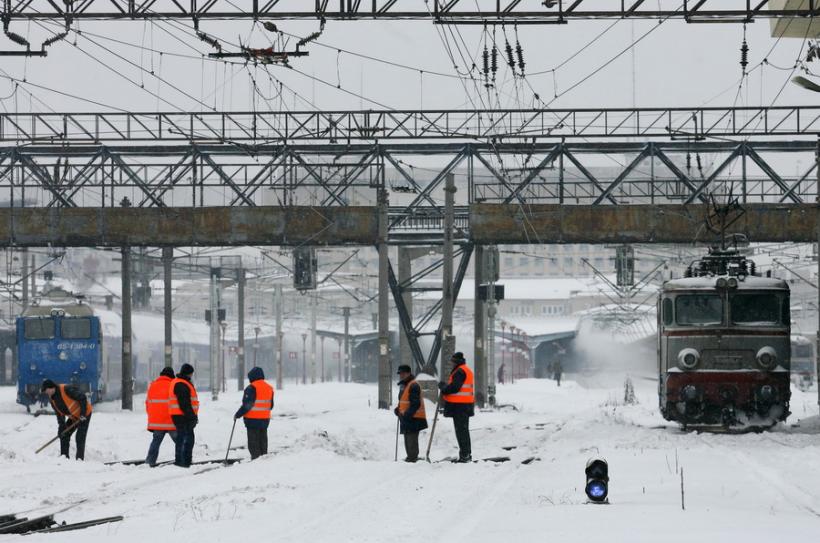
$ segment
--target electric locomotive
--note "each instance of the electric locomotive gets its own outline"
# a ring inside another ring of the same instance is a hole
[[[789,416],[790,384],[790,291],[787,282],[774,278],[757,276],[754,262],[748,260],[735,249],[723,249],[714,247],[706,256],[690,265],[684,278],[666,281],[658,295],[659,407],[665,419],[695,426],[719,426],[729,428],[764,428],[784,420]]]
[[[101,389],[102,335],[99,318],[95,316],[92,308],[80,299],[61,289],[57,288],[49,291],[41,298],[33,302],[16,320],[16,335],[18,350],[18,387],[17,402],[29,408],[38,402],[44,405],[45,401],[40,391],[41,382],[47,378],[59,383],[71,384],[90,395],[91,401],[96,402],[101,399]]]

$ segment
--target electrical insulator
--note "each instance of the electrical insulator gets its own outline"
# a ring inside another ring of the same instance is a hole
[[[691,172],[691,154],[687,152],[686,159],[686,164],[687,174],[688,176]]]
[[[498,50],[494,42],[493,44],[491,55],[491,69],[493,76],[493,80],[495,80],[495,76],[497,72],[498,66]]]
[[[515,61],[513,55],[513,51],[512,47],[509,42],[505,38],[505,48],[507,56],[507,61],[510,69],[514,71],[515,67]]]
[[[516,51],[518,59],[518,65],[522,76],[524,76],[525,68],[525,63],[523,57],[523,50],[519,41],[516,44]]]
[[[742,68],[742,71],[745,76],[746,73],[746,69],[748,65],[748,58],[749,48],[746,40],[744,39],[740,50],[741,52],[741,59],[740,64]]]
[[[485,44],[482,57],[483,57],[483,72],[485,76],[485,77],[489,75],[489,52]]]

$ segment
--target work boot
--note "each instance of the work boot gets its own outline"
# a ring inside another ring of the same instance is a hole
[[[465,457],[461,457],[455,462],[458,463],[470,463],[472,462],[472,458],[471,455],[469,455]]]

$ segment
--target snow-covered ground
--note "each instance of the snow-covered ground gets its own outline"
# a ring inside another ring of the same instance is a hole
[[[616,378],[608,388],[598,379],[567,380],[559,389],[552,380],[525,380],[499,387],[498,402],[516,407],[480,413],[472,420],[473,458],[510,455],[510,463],[394,463],[395,419],[390,411],[376,410],[376,386],[333,383],[299,386],[289,383],[277,393],[275,415],[269,434],[271,453],[260,460],[214,469],[195,468],[106,466],[103,462],[144,457],[149,442],[140,396],[135,413],[120,412],[116,404],[98,405],[92,420],[85,463],[58,458],[58,444],[36,457],[33,451],[55,433],[55,418],[26,416],[14,403],[13,388],[0,388],[0,514],[37,509],[28,514],[46,514],[83,499],[87,500],[56,517],[71,522],[122,514],[125,521],[78,532],[30,536],[26,541],[145,542],[287,541],[334,542],[588,542],[729,541],[814,541],[820,533],[820,426],[815,393],[794,391],[790,423],[765,434],[725,435],[686,433],[662,420],[656,409],[655,383],[636,378],[638,405],[623,405],[623,383]],[[204,395],[194,460],[223,457],[240,393],[231,391],[213,403]],[[610,506],[586,505],[583,470],[588,457],[603,456],[610,464]],[[446,420],[438,428],[432,455],[437,460],[457,452],[451,422]],[[240,422],[234,443],[243,446],[246,437]],[[172,458],[171,442],[164,443],[160,459]],[[681,470],[684,476],[686,510],[681,510]],[[247,451],[239,448],[230,455],[247,458]],[[16,541],[20,536],[0,536],[0,541]],[[540,459],[525,466],[521,461],[534,456]],[[423,432],[422,451],[429,434]]]

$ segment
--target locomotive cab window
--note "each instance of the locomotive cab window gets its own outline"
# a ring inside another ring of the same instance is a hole
[[[664,298],[662,302],[662,313],[663,321],[664,325],[668,326],[673,323],[673,302],[671,298]]]
[[[731,294],[729,299],[731,318],[733,324],[755,324],[759,325],[763,324],[774,325],[779,324],[781,320],[781,302],[779,296],[773,293],[758,292],[756,293],[741,293]]]
[[[36,318],[34,319],[28,319],[24,321],[24,335],[26,339],[51,339],[55,337],[55,321],[51,318],[44,318],[42,319]]]
[[[720,325],[723,321],[723,304],[720,296],[716,294],[694,294],[690,295],[680,295],[675,298],[675,311],[677,324],[682,325]]]
[[[91,320],[86,318],[69,318],[61,320],[61,336],[66,339],[91,339]]]

